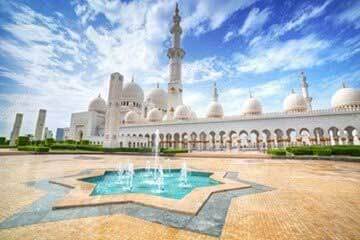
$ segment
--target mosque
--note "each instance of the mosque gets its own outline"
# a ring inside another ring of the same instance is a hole
[[[181,37],[182,31],[178,6],[176,5],[171,29],[172,39],[172,47],[168,49],[167,55],[169,59],[169,79],[167,91],[157,86],[145,98],[143,90],[133,79],[125,84],[122,74],[116,72],[111,74],[108,97],[106,102],[100,95],[89,103],[88,112],[72,113],[70,126],[67,132],[67,138],[77,140],[86,139],[109,148],[122,147],[154,147],[155,130],[159,129],[160,147],[185,148],[195,150],[232,150],[265,149],[269,147],[277,147],[293,145],[332,144],[360,144],[359,138],[360,126],[360,90],[344,86],[335,92],[331,100],[331,108],[314,110],[312,106],[312,99],[309,94],[307,80],[304,73],[300,74],[301,88],[301,95],[293,90],[285,99],[283,103],[283,112],[264,113],[261,102],[256,97],[251,95],[243,104],[243,110],[239,115],[229,116],[224,116],[223,106],[218,100],[218,91],[215,82],[213,87],[212,100],[209,104],[206,117],[199,118],[189,106],[183,104],[182,94],[184,90],[181,81],[182,61],[186,53],[181,47]]]

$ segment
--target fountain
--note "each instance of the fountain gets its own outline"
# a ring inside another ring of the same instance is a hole
[[[147,175],[150,175],[151,173],[151,163],[148,159],[146,162],[146,171]]]
[[[130,160],[126,163],[120,163],[117,167],[116,171],[107,171],[101,176],[97,176],[84,179],[84,181],[95,183],[96,186],[91,194],[92,196],[99,195],[103,195],[129,193],[143,193],[176,199],[180,199],[197,187],[210,186],[219,184],[221,183],[210,178],[211,173],[197,172],[189,172],[185,160],[182,164],[181,169],[171,169],[171,163],[169,158],[162,162],[160,162],[159,155],[159,130],[156,129],[154,143],[154,160],[147,160],[144,169],[134,169],[134,165]]]
[[[187,170],[187,166],[186,162],[183,162],[180,175],[180,179],[179,186],[182,187],[186,188],[191,186],[188,182]]]
[[[133,187],[133,177],[135,172],[134,171],[134,167],[133,163],[129,162],[128,162],[127,166],[123,168],[122,166],[121,169],[121,173],[118,173],[118,177],[119,181],[122,183],[124,191],[131,191]]]

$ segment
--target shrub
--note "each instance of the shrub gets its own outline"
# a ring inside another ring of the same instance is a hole
[[[268,148],[267,153],[275,156],[284,156],[286,155],[286,151],[285,149],[275,148],[271,148],[273,149],[269,149]]]
[[[25,146],[30,144],[30,140],[28,136],[19,136],[17,140],[17,145],[20,146]]]
[[[1,149],[8,148],[17,148],[17,146],[1,145],[0,144],[0,149],[3,148]]]
[[[317,148],[313,148],[313,155],[322,156],[331,156],[332,154],[332,149],[328,147],[322,147],[324,148],[318,147]]]
[[[171,148],[162,148],[160,151],[165,154],[170,154],[183,153],[187,153],[188,151],[187,149]]]
[[[76,141],[72,140],[65,140],[65,143],[70,144],[76,144]]]
[[[80,141],[80,144],[83,145],[89,145],[90,143],[90,141],[88,140],[84,140]]]
[[[45,140],[45,145],[50,146],[54,144],[56,142],[55,139],[51,138],[49,138]]]
[[[45,141],[39,140],[34,140],[33,142],[32,140],[30,144],[33,145],[38,145],[36,146],[40,145],[44,145],[45,143]]]
[[[103,147],[100,145],[78,145],[77,144],[76,149],[90,151],[103,151]]]
[[[0,145],[7,145],[5,144],[6,142],[6,138],[4,137],[0,137]]]
[[[16,148],[20,151],[29,151],[39,153],[45,152],[49,152],[49,147],[41,146],[37,146],[29,145],[27,146],[19,146]]]
[[[37,153],[49,152],[49,147],[42,146],[38,146],[34,148],[34,151]]]
[[[110,152],[108,153],[115,152],[138,152],[142,153],[147,152],[152,152],[152,149],[150,148],[129,148],[124,147],[120,148],[103,148],[104,153],[105,152]]]
[[[78,147],[74,144],[54,144],[49,147],[53,150],[76,150],[76,147]]]
[[[311,147],[307,146],[302,146],[300,147],[288,147],[287,146],[286,151],[295,155],[313,155],[313,151]]]
[[[34,146],[28,146],[30,145],[26,146],[19,146],[16,148],[20,151],[34,151]]]
[[[332,146],[332,154],[335,155],[347,155],[356,156],[360,156],[360,146],[353,146],[345,145],[343,146]]]

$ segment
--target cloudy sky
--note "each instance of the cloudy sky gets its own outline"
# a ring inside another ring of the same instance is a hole
[[[40,107],[48,110],[46,125],[53,129],[69,126],[71,112],[85,111],[90,100],[100,94],[106,97],[110,72],[122,72],[128,82],[132,75],[143,88],[146,94],[158,82],[165,89],[168,76],[166,51],[170,44],[169,28],[175,1],[167,0],[142,1],[98,0],[1,0],[0,5],[0,136],[10,134],[16,111],[25,113],[21,134],[34,132],[36,117]],[[260,99],[266,112],[281,111],[283,98],[293,89],[300,91],[299,73],[305,70],[310,86],[310,93],[314,99],[314,108],[329,108],[331,95],[340,87],[342,81],[353,87],[360,87],[360,0],[311,0],[307,1],[285,0],[191,0],[179,0],[183,31],[183,47],[186,52],[183,68],[184,99],[200,116],[204,116],[211,94],[212,81],[217,81],[225,115],[236,115],[240,113],[244,99],[248,96],[249,88]]]

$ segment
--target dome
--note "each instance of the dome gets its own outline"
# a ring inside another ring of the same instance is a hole
[[[88,107],[88,111],[94,111],[100,113],[106,113],[106,108],[107,108],[105,100],[99,95],[99,96],[91,101]]]
[[[242,112],[242,114],[246,115],[261,114],[262,112],[262,106],[259,100],[251,96],[251,97],[246,100],[243,107]]]
[[[168,100],[167,94],[165,91],[157,86],[157,88],[152,89],[146,99],[147,102],[153,104],[154,107],[166,110],[167,106],[167,98]]]
[[[162,111],[157,108],[154,108],[150,110],[148,116],[147,115],[147,120],[150,122],[158,122],[162,121],[162,117],[163,117]]]
[[[172,120],[171,116],[170,118],[168,114],[165,114],[163,118],[161,119],[164,121],[168,121]]]
[[[213,101],[212,101],[208,107],[207,118],[223,118],[224,115],[222,105],[220,103]]]
[[[193,120],[197,119],[197,113],[196,115],[195,111],[191,111],[191,119]]]
[[[332,97],[331,102],[331,106],[334,108],[347,108],[360,107],[360,89],[356,89],[347,87],[344,86],[344,87],[338,90]]]
[[[185,105],[179,105],[176,109],[174,114],[174,118],[177,120],[190,120],[192,116],[191,110],[190,107],[189,107]]]
[[[292,91],[289,95],[285,98],[283,106],[284,106],[284,111],[287,112],[302,112],[307,110],[307,104],[303,96]]]
[[[127,124],[131,124],[135,123],[139,121],[139,115],[134,111],[130,111],[126,113],[125,118],[125,123]]]
[[[122,91],[122,99],[127,101],[134,102],[142,104],[144,100],[144,94],[142,88],[132,80],[131,82],[125,84]]]

